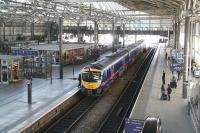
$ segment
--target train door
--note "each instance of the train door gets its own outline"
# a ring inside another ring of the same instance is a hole
[[[8,60],[1,60],[1,71],[2,69],[1,78],[2,84],[8,84]]]
[[[113,80],[115,75],[114,66],[113,64],[111,67],[111,79]]]

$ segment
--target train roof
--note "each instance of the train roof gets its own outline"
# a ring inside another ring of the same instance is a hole
[[[131,44],[127,46],[128,49],[136,47],[139,45],[141,45],[144,41],[145,40],[140,40],[135,43]]]
[[[111,54],[106,56],[102,59],[90,64],[91,65],[89,65],[85,67],[86,69],[89,68],[103,69],[106,68],[106,67],[119,59],[124,55],[135,48],[136,47],[143,43],[143,40],[141,40],[139,41],[133,45],[130,45],[130,46],[126,48],[122,48]]]
[[[107,56],[106,56],[102,59],[90,64],[91,65],[89,65],[84,68],[89,68],[90,67],[98,69],[103,69],[115,61],[119,59],[124,55],[129,52],[128,51],[127,49],[122,49],[118,51],[111,54]]]

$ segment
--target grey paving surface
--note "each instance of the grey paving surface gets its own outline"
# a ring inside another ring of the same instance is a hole
[[[33,79],[32,96],[33,102],[30,106],[27,102],[27,87],[25,81],[18,83],[7,85],[0,86],[0,133],[10,132],[13,133],[19,132],[21,128],[22,128],[39,117],[65,98],[70,96],[78,90],[77,86],[78,84],[78,80],[72,80],[73,76],[73,69],[72,64],[68,66],[64,67],[64,79],[62,80],[59,79],[59,69],[57,68],[53,68],[53,84],[50,84],[50,79]],[[91,61],[83,64],[77,65],[74,66],[75,70],[74,77],[78,77],[78,75],[80,72],[81,68],[82,68],[87,64],[91,62],[93,62],[93,60]],[[108,54],[107,52],[106,54],[102,55],[102,57]]]
[[[147,117],[147,116],[151,116],[160,117],[162,122],[163,133],[195,133],[195,129],[192,122],[191,118],[188,114],[187,106],[188,100],[182,98],[182,80],[178,82],[178,86],[177,89],[172,89],[171,100],[172,101],[161,101],[160,99],[161,93],[162,75],[162,71],[165,70],[166,74],[166,80],[165,89],[170,81],[171,76],[172,78],[172,74],[170,71],[168,64],[165,59],[164,57],[165,55],[165,51],[164,44],[160,44],[160,49],[154,59],[149,70],[143,86],[136,104],[131,114],[131,118],[136,119],[143,119]]]

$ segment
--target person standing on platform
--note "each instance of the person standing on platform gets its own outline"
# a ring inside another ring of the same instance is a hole
[[[161,96],[160,100],[167,100],[167,94],[166,96],[165,91],[164,84],[162,84],[161,89]]]
[[[165,84],[165,71],[163,69],[162,81],[163,84]]]
[[[172,91],[171,86],[170,88],[170,84],[168,84],[167,92],[168,100],[169,102],[170,100],[170,95]]]
[[[171,87],[176,89],[177,87],[177,80],[176,75],[174,75],[171,80],[171,83],[173,87]]]
[[[179,69],[177,72],[178,76],[178,80],[180,80],[180,73],[181,73]]]
[[[173,76],[174,72],[172,69],[172,74]]]

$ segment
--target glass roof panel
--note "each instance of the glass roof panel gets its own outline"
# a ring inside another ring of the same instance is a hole
[[[127,10],[129,9],[115,2],[83,2],[83,4],[87,5],[87,6],[91,4],[92,4],[92,7],[103,10],[111,11],[116,10]]]
[[[116,2],[113,2],[110,1],[106,2],[82,2],[84,5],[89,6],[90,6],[90,3],[92,7],[98,9],[106,11],[110,11],[113,12],[118,13],[118,14],[123,16],[124,15],[128,16],[141,15],[145,15],[143,14],[147,15],[147,13],[138,11],[132,11],[125,7],[121,5]]]
[[[13,1],[25,3],[31,3],[32,0],[11,0]]]

